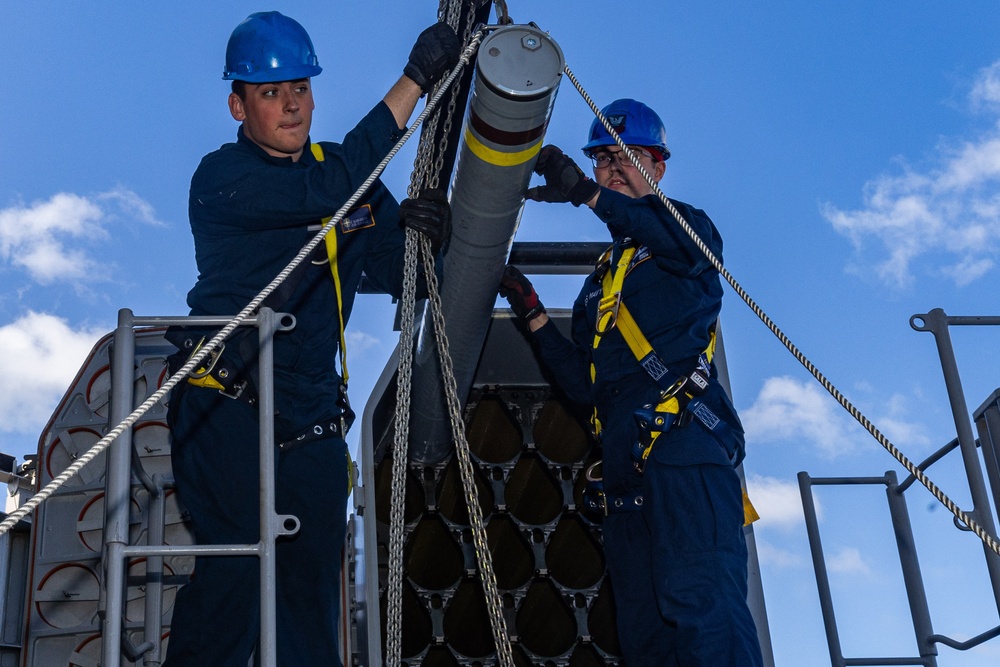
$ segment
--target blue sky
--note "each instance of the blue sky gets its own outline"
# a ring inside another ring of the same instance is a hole
[[[910,329],[909,317],[939,307],[954,315],[995,315],[1000,206],[1000,7],[993,2],[877,1],[804,4],[787,0],[620,1],[616,3],[510,1],[515,21],[534,21],[560,43],[570,67],[600,105],[622,96],[643,99],[665,119],[672,156],[662,186],[667,194],[707,210],[724,234],[726,267],[806,355],[912,460],[919,461],[955,436],[932,337]],[[0,450],[20,456],[34,451],[40,431],[97,337],[112,329],[120,306],[144,315],[185,313],[184,296],[196,278],[185,207],[190,176],[202,155],[235,137],[221,74],[226,40],[233,27],[252,10],[277,9],[302,21],[311,34],[325,72],[313,81],[317,105],[312,137],[337,141],[396,81],[416,33],[435,19],[436,3],[286,1],[267,6],[245,3],[72,2],[0,3],[4,42],[0,55],[0,350]],[[899,467],[800,367],[731,290],[727,290],[722,324],[735,401],[748,428],[748,484],[763,516],[756,530],[777,665],[829,664],[794,475],[802,469],[815,476],[876,475]],[[820,489],[818,497],[844,647],[848,655],[913,654],[913,641],[880,491]],[[908,494],[936,630],[963,640],[998,624],[976,539],[956,532],[946,511],[920,488]],[[360,297],[349,329],[353,402],[362,405],[395,342],[389,297]],[[589,211],[529,202],[522,219],[518,240],[605,240],[606,232]],[[978,406],[997,386],[1000,375],[990,330],[965,328],[952,331],[970,409]],[[547,139],[576,155],[592,117],[568,80],[559,92]],[[948,461],[932,468],[932,478],[963,508],[970,502],[959,462]],[[941,666],[993,666],[1000,658],[997,641],[965,654],[942,648]],[[580,278],[540,278],[535,282],[547,306],[570,306]],[[411,146],[390,167],[384,180],[399,197],[404,196],[414,153]]]

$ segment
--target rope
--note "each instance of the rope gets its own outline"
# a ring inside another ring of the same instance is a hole
[[[307,259],[326,236],[342,219],[378,178],[389,163],[438,104],[446,88],[455,80],[463,65],[459,63],[445,79],[445,83],[432,97],[423,111],[368,177],[347,201],[309,243],[304,246],[285,268],[224,327],[156,391],[131,413],[38,493],[9,515],[0,525],[0,535],[4,534],[48,498],[109,446],[112,442],[133,425],[194,369],[201,366],[204,359],[238,327],[249,319],[262,302],[288,277],[297,266]]]
[[[981,539],[991,550],[1000,555],[1000,543],[961,509],[946,495],[890,441],[836,388],[790,340],[757,304],[727,270],[665,195],[650,175],[641,165],[637,157],[621,139],[567,66],[563,69],[596,116],[686,233],[753,312],[838,403],[874,437],[908,472],[922,484],[957,518]]]

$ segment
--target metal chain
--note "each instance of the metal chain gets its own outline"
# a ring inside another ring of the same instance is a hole
[[[479,500],[465,427],[461,414],[461,409],[448,342],[432,252],[429,240],[425,236],[421,240],[421,250],[440,362],[442,378],[446,394],[450,419],[464,492],[466,499],[477,559],[479,563],[491,626],[501,667],[513,667],[513,656],[503,611],[503,604],[497,585]]]
[[[501,667],[513,667],[513,656],[503,611],[503,604],[496,582],[470,456],[444,323],[432,249],[428,238],[408,229],[405,274],[404,293],[401,317],[400,350],[391,493],[389,573],[388,571],[386,661],[392,667],[399,664],[401,650],[402,564],[405,531],[404,520],[405,486],[412,370],[416,259],[411,250],[419,241],[441,367],[463,487],[492,630]],[[433,130],[430,124],[424,130],[411,176],[410,195],[415,197],[423,187],[437,187],[456,107],[460,84],[456,81],[451,86],[451,93],[433,171],[429,171],[429,155],[432,151]],[[478,47],[484,33],[480,31],[472,35],[472,11],[464,30],[463,42],[469,42],[465,54]],[[458,13],[449,12],[449,19],[457,23]]]
[[[747,305],[788,350],[851,416],[856,420],[915,478],[922,484],[957,518],[982,540],[991,550],[1000,555],[1000,543],[960,508],[945,494],[914,464],[875,427],[870,420],[847,399],[812,363],[756,303],[728,271],[666,196],[649,174],[641,165],[637,157],[622,140],[567,66],[564,71],[608,132],[686,233]]]
[[[407,228],[404,258],[403,294],[401,301],[401,326],[397,383],[397,400],[395,414],[395,434],[393,451],[390,511],[389,554],[387,592],[387,610],[386,665],[399,665],[401,656],[402,579],[403,567],[405,485],[408,455],[410,394],[412,382],[413,339],[417,267],[415,238],[419,232]]]

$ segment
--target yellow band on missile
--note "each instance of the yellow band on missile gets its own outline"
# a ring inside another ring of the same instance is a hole
[[[525,163],[537,155],[540,150],[542,143],[541,139],[527,148],[519,151],[511,152],[502,152],[488,147],[478,140],[467,127],[465,134],[465,140],[471,151],[484,162],[498,166],[516,166]]]

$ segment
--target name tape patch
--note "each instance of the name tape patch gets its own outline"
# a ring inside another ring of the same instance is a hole
[[[373,227],[375,224],[370,203],[362,206],[352,211],[341,220],[340,224],[341,232],[345,234],[369,227]]]

